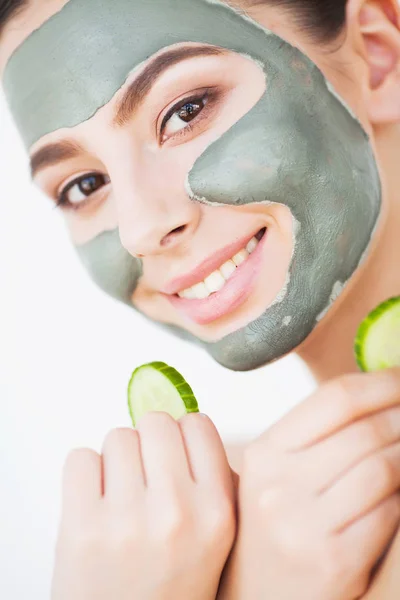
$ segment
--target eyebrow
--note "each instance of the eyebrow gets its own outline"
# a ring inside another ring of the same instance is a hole
[[[119,101],[113,121],[114,126],[122,127],[127,124],[144,101],[161,75],[171,67],[185,60],[201,56],[213,56],[225,54],[226,50],[217,46],[206,45],[202,46],[188,46],[169,50],[161,54],[152,60],[129,86],[124,94],[123,98]],[[40,171],[64,161],[78,157],[84,150],[78,143],[69,140],[65,140],[47,145],[32,154],[30,162],[31,175],[33,179]]]
[[[83,148],[79,144],[67,140],[47,145],[33,154],[30,159],[30,163],[31,177],[33,178],[37,175],[39,171],[63,161],[69,160],[78,156],[83,152]]]
[[[114,120],[114,125],[121,127],[125,125],[131,120],[134,112],[138,109],[152,89],[156,82],[164,72],[173,66],[188,59],[203,56],[213,56],[225,54],[226,50],[217,46],[204,46],[186,47],[169,50],[156,57],[139,75],[129,86],[119,103]]]

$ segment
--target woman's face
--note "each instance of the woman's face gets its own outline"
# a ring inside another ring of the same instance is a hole
[[[132,40],[132,56],[123,82],[102,102],[96,99],[96,75],[89,81],[81,81],[77,68],[73,88],[84,87],[88,100],[73,108],[76,98],[53,82],[52,106],[59,106],[53,126],[41,128],[36,123],[28,133],[34,180],[61,209],[78,252],[99,284],[115,297],[129,302],[150,319],[181,329],[206,344],[217,360],[230,368],[253,368],[287,353],[306,338],[353,274],[368,247],[380,210],[380,189],[366,135],[350,111],[338,101],[316,69],[300,53],[259,29],[226,7],[221,14],[249,36],[263,36],[259,52],[236,41],[234,32],[223,34],[206,30],[218,17],[216,5],[205,0],[179,0],[200,9],[196,26],[204,28],[200,39],[187,39],[185,17],[177,8],[171,22],[156,24],[136,44]],[[55,1],[25,14],[25,37],[42,22],[47,22],[38,30],[58,41],[57,27],[68,26],[68,17],[57,15],[59,22],[45,21],[66,2]],[[21,41],[7,34],[2,49],[3,62]],[[277,12],[271,9],[263,14],[263,25],[274,27]],[[139,1],[136,12],[153,23],[155,17]],[[295,44],[297,34],[285,25],[285,37]],[[40,87],[32,91],[37,107],[42,97]],[[113,78],[110,64],[98,79]],[[366,165],[371,168],[371,178],[364,185]],[[124,9],[122,0],[115,4],[115,15]],[[38,48],[33,35],[27,42]],[[348,204],[351,197],[354,201],[354,211]]]
[[[210,46],[177,43],[173,48],[183,59],[164,70],[142,102],[131,112],[132,97],[125,98],[147,65],[139,67],[108,105],[99,111],[95,117],[73,129],[73,133],[64,131],[46,136],[33,148],[34,156],[42,147],[68,139],[80,148],[75,156],[36,170],[35,181],[60,207],[68,224],[74,244],[80,247],[95,239],[103,232],[118,228],[121,244],[132,256],[141,258],[143,271],[132,297],[133,305],[153,320],[178,326],[205,341],[218,340],[258,317],[284,286],[293,250],[292,220],[288,209],[280,205],[212,206],[189,200],[185,185],[189,171],[207,147],[252,108],[264,93],[266,82],[262,69],[251,60],[231,51],[217,51]],[[251,256],[266,228],[269,234],[260,243],[260,249]],[[118,119],[124,124],[115,124],[117,114],[130,113]],[[167,50],[155,55],[161,58]]]

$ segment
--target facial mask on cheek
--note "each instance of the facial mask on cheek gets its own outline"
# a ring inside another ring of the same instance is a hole
[[[287,75],[283,70],[273,75],[273,83],[259,104],[201,156],[189,176],[188,187],[193,197],[211,204],[244,204],[273,201],[288,206],[295,220],[295,252],[289,272],[289,284],[281,300],[276,302],[256,321],[208,348],[216,360],[232,369],[251,369],[271,361],[293,350],[309,335],[340,293],[359,265],[369,245],[380,211],[380,185],[375,162],[364,133],[359,125],[328,90],[321,75],[316,69],[299,70],[293,69],[291,77],[292,90],[284,98],[282,90]],[[266,257],[273,262],[274,256]]]
[[[104,232],[85,245],[76,247],[79,257],[95,283],[109,295],[131,306],[132,304],[132,296],[142,274],[142,261],[132,257],[121,244],[118,230]]]
[[[255,321],[216,343],[205,345],[217,361],[231,369],[244,370],[256,368],[291,351],[309,335],[358,267],[367,251],[380,214],[381,194],[378,171],[367,136],[355,118],[330,89],[321,73],[311,61],[280,38],[215,0],[154,0],[147,2],[140,0],[70,0],[66,7],[29,38],[10,60],[5,76],[5,86],[10,103],[28,146],[51,131],[80,124],[113,98],[133,68],[160,50],[182,41],[217,45],[246,55],[257,61],[266,72],[266,93],[252,110],[206,150],[194,166],[188,178],[188,194],[193,200],[213,204],[239,205],[257,202],[277,202],[290,208],[295,224],[295,246],[286,292]],[[134,291],[140,276],[140,263],[119,246],[118,232],[103,235],[79,250],[94,278],[108,293],[126,302]],[[34,81],[26,75],[39,63],[40,68]]]

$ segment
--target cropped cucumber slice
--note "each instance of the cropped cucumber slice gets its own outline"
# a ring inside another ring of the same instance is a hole
[[[363,371],[375,371],[400,366],[400,296],[389,299],[376,308],[363,322],[360,327],[356,338],[355,347],[355,353],[358,364]]]
[[[186,414],[199,412],[199,407],[192,389],[180,373],[163,362],[154,362],[139,367],[133,373],[128,388],[128,404],[134,427],[142,416],[148,412],[165,412],[171,415],[174,419],[178,420]]]

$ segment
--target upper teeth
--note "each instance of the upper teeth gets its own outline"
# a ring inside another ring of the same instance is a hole
[[[179,297],[189,299],[204,299],[208,297],[213,293],[222,289],[226,282],[233,274],[236,270],[249,256],[256,248],[259,242],[256,237],[253,237],[244,249],[241,250],[225,263],[217,270],[212,273],[203,281],[178,293]]]

